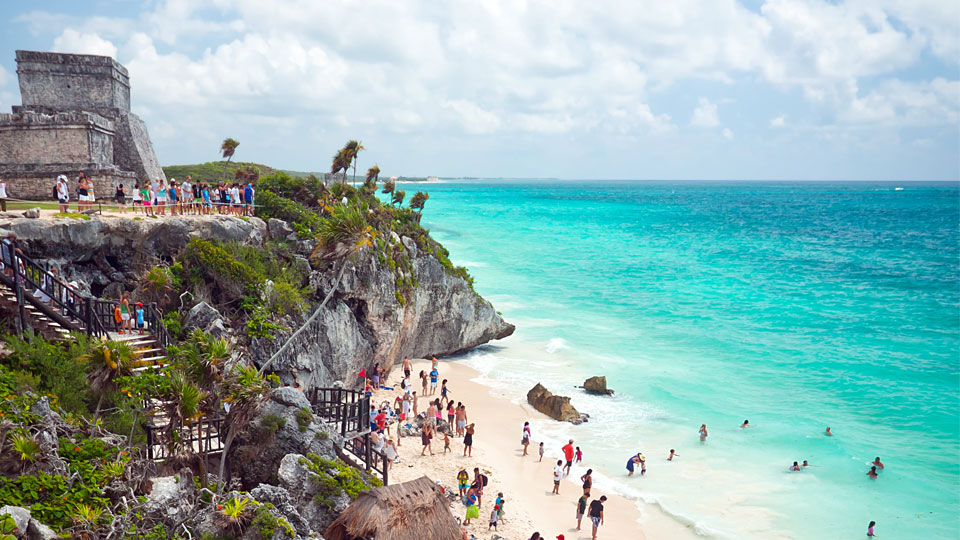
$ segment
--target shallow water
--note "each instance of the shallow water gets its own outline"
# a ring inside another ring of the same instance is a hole
[[[518,401],[536,381],[573,397],[573,404],[593,418],[581,427],[536,421],[534,437],[558,441],[573,436],[584,451],[586,463],[604,473],[597,486],[652,501],[707,536],[741,538],[860,538],[873,519],[882,538],[955,538],[960,537],[960,417],[960,263],[958,259],[960,212],[957,184],[467,181],[404,187],[410,192],[427,187],[430,194],[422,222],[449,250],[455,263],[468,266],[481,293],[518,327],[515,337],[470,353],[466,361],[484,373],[484,382],[510,389]],[[601,373],[618,393],[612,398],[584,396],[571,387]],[[626,479],[625,461],[639,449],[648,457],[648,475]],[[876,481],[866,478],[867,463],[879,455],[888,467]],[[787,473],[789,464],[806,459],[813,465],[801,473]],[[701,445],[696,434],[700,423],[707,423],[710,437]],[[671,447],[680,455],[673,463],[665,461]],[[737,429],[745,418],[754,427]],[[836,436],[822,435],[829,424]]]

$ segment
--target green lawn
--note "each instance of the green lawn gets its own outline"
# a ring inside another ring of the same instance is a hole
[[[24,202],[14,201],[7,202],[7,211],[24,210],[38,207],[45,210],[58,210],[59,206],[57,202],[49,201],[30,201]]]

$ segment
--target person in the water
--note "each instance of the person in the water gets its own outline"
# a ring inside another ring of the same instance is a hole
[[[741,425],[740,428],[743,429],[749,427],[750,427],[749,420],[745,419]]]
[[[792,472],[797,472],[801,471],[800,465],[799,465],[797,461],[794,461],[792,465],[789,469]]]
[[[876,466],[872,466],[870,470],[865,474],[872,479],[878,479],[877,468]]]
[[[826,426],[825,435],[827,436],[831,436],[834,434],[831,432],[831,428],[828,426],[827,428]]]
[[[875,458],[875,460],[871,464],[875,466],[882,470],[885,468],[883,463],[881,461],[879,456]]]

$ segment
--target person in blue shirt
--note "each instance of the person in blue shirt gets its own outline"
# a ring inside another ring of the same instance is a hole
[[[211,205],[209,189],[207,184],[203,184],[202,187],[201,192],[203,203],[203,208],[202,213],[206,214],[210,213],[210,209]]]
[[[438,377],[439,374],[437,369],[433,368],[429,373],[430,379],[430,393],[433,394],[436,392]]]
[[[142,335],[145,324],[144,319],[144,311],[142,302],[137,302],[135,311],[136,323],[138,329],[140,334]]]
[[[245,211],[246,215],[251,216],[253,215],[253,190],[252,186],[249,182],[244,186],[244,190],[243,194]]]

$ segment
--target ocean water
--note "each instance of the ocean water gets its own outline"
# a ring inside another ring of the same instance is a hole
[[[584,450],[585,464],[601,472],[597,485],[653,504],[708,538],[863,539],[868,522],[875,519],[880,538],[955,539],[960,537],[960,210],[957,184],[869,183],[573,182],[478,180],[404,186],[408,193],[426,188],[430,195],[422,222],[476,278],[476,289],[518,327],[515,336],[466,354],[465,361],[482,372],[481,382],[502,388],[518,402],[538,380],[554,391],[573,396],[574,406],[593,417],[582,426],[535,421],[534,439],[546,438],[553,453],[568,436]],[[590,375],[606,375],[615,397],[589,397],[572,388]],[[648,475],[627,478],[624,464],[638,450],[647,455]],[[868,462],[879,455],[887,467],[876,481],[867,478]],[[806,459],[812,464],[802,473],[788,473],[789,464]],[[706,422],[710,437],[701,445],[696,430]],[[665,461],[671,447],[680,457]],[[738,429],[744,418],[754,427]]]

